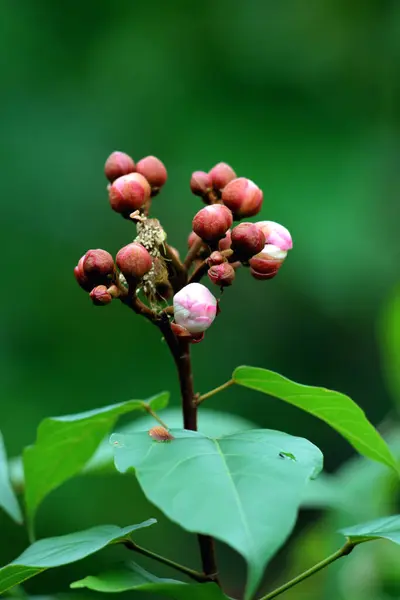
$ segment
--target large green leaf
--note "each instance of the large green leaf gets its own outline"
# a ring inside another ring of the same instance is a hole
[[[366,417],[362,409],[350,398],[344,394],[319,387],[307,386],[296,383],[274,372],[260,368],[241,366],[234,371],[233,380],[239,385],[256,390],[285,401],[321,419],[342,435],[359,453],[393,468],[398,472],[398,465],[386,443]]]
[[[381,345],[381,350],[383,369],[387,382],[389,388],[396,404],[400,405],[400,304],[400,285],[390,297],[384,307],[379,324],[379,330]]]
[[[26,549],[16,560],[0,569],[0,595],[12,587],[36,575],[49,568],[57,567],[78,561],[100,550],[106,546],[129,537],[133,531],[155,524],[155,519],[150,519],[142,523],[122,528],[112,525],[104,525],[66,535],[39,540]]]
[[[36,510],[45,496],[68,479],[80,472],[92,456],[103,439],[114,426],[119,416],[134,410],[144,410],[145,402],[138,400],[131,400],[125,402],[73,415],[44,419],[39,426],[35,444],[24,450],[23,459],[25,482],[25,497],[28,521],[32,524]],[[168,401],[168,393],[163,393],[152,398],[148,401],[152,407],[155,403],[159,405]]]
[[[358,543],[378,539],[386,539],[394,542],[400,545],[400,515],[395,515],[386,517],[340,530],[340,532],[348,538],[352,542]]]
[[[176,580],[159,578],[144,569],[132,561],[130,564],[118,566],[111,570],[99,574],[95,576],[89,576],[82,579],[71,584],[71,588],[75,589],[80,588],[87,588],[98,592],[109,593],[132,591],[147,593],[156,593],[164,597],[168,597],[177,600],[226,600],[226,597],[215,583],[199,584],[200,583],[187,584]]]
[[[22,513],[13,489],[10,482],[6,452],[2,435],[0,431],[0,507],[4,509],[10,517],[20,524],[23,520]]]
[[[248,579],[245,598],[249,598],[256,590],[268,561],[283,543],[293,528],[307,481],[318,473],[322,466],[322,456],[318,448],[307,440],[271,430],[253,430],[215,439],[207,437],[201,433],[182,430],[171,430],[175,439],[167,443],[160,443],[152,440],[145,431],[128,435],[113,434],[111,441],[115,451],[116,468],[123,473],[134,467],[139,482],[146,496],[171,519],[187,530],[211,535],[228,544],[244,557],[248,565]]]

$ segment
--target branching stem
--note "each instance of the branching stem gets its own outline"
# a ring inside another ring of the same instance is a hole
[[[197,406],[210,397],[226,389],[232,385],[236,382],[232,379],[202,395],[198,396],[194,401],[195,405]]]

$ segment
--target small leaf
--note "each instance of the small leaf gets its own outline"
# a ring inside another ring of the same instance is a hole
[[[39,426],[36,443],[24,450],[23,458],[25,482],[25,496],[28,521],[32,524],[37,508],[46,495],[71,477],[80,472],[92,456],[103,439],[114,426],[119,416],[134,410],[143,410],[143,402],[138,399],[125,402],[73,415],[44,419]],[[166,403],[168,397],[168,393],[163,393],[149,400],[150,404],[157,401]]]
[[[400,545],[400,515],[395,515],[386,517],[340,530],[339,532],[346,536],[351,542],[358,543],[379,539],[386,539],[394,542]]]
[[[19,504],[9,479],[9,475],[7,459],[5,447],[2,435],[0,431],[0,507],[3,508],[6,513],[19,524],[23,523],[23,518]]]
[[[81,580],[72,583],[70,587],[74,589],[85,588],[99,592],[110,593],[133,591],[144,593],[149,593],[158,594],[163,597],[167,597],[179,600],[226,600],[227,598],[216,584],[212,583],[202,584],[197,583],[187,584],[176,580],[159,578],[144,569],[135,563],[132,562],[127,565],[122,565],[111,570],[99,574],[95,576],[88,576]]]
[[[111,441],[115,451],[116,468],[123,473],[134,467],[136,476],[146,496],[172,520],[189,531],[211,535],[228,544],[243,556],[248,564],[248,579],[245,598],[250,598],[259,584],[266,564],[287,538],[294,526],[299,506],[309,479],[317,474],[322,466],[322,454],[313,444],[302,438],[296,438],[280,432],[268,430],[253,430],[214,439],[197,432],[173,429],[172,433],[175,439],[166,444],[154,442],[145,431],[127,435],[113,434]],[[279,456],[282,452],[294,456],[295,460],[285,455]]]
[[[16,560],[0,569],[0,594],[20,583],[49,568],[57,567],[78,561],[102,549],[106,546],[128,537],[134,531],[155,524],[155,519],[150,519],[142,523],[122,528],[112,525],[104,525],[66,535],[39,540],[26,549]]]
[[[241,366],[234,371],[233,378],[236,383],[250,389],[256,390],[285,401],[315,416],[324,421],[343,436],[359,453],[393,468],[398,472],[398,465],[386,443],[366,417],[362,409],[349,397],[341,393],[319,387],[307,386],[296,383],[274,372],[260,368]]]

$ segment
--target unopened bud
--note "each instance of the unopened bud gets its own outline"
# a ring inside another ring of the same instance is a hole
[[[255,224],[261,229],[265,236],[266,244],[271,244],[276,246],[282,250],[286,251],[292,249],[293,245],[291,235],[288,229],[278,223],[271,221],[260,221]]]
[[[150,197],[151,193],[151,188],[146,178],[139,173],[132,173],[122,176],[115,180],[109,188],[109,198],[112,209],[117,212],[127,217],[133,212],[141,208],[147,201]]]
[[[249,262],[251,275],[255,278],[261,280],[269,279],[275,276],[283,263],[287,255],[287,251],[282,250],[278,247],[268,243],[261,252],[251,258]]]
[[[140,279],[151,269],[153,262],[151,256],[145,247],[141,244],[136,242],[133,242],[120,249],[116,257],[116,262],[118,267],[124,276],[128,279]]]
[[[263,193],[254,182],[246,178],[238,178],[229,182],[222,192],[222,201],[232,212],[236,220],[239,219],[252,216],[258,213],[261,209],[263,198]]]
[[[128,154],[119,151],[115,151],[108,157],[104,168],[105,174],[107,178],[111,183],[121,176],[131,173],[135,172],[136,168],[133,160]]]
[[[227,250],[231,248],[231,230],[229,229],[226,233],[225,237],[220,240],[218,246],[220,251],[222,251]]]
[[[114,260],[111,255],[106,251],[102,249],[92,249],[87,252],[79,261],[77,266],[74,269],[74,273],[77,281],[82,288],[87,291],[91,291],[95,286],[108,284],[115,270]]]
[[[193,231],[202,239],[207,242],[217,241],[224,237],[228,229],[231,227],[233,220],[231,211],[227,207],[220,204],[207,206],[199,211],[195,216],[192,223]]]
[[[174,295],[173,301],[175,322],[185,328],[191,333],[201,333],[208,329],[216,317],[217,301],[210,291],[203,285],[199,283],[191,283],[181,289],[178,293]]]
[[[213,251],[207,260],[207,264],[211,267],[217,265],[219,265],[227,261],[226,260],[226,259],[221,252],[217,251]]]
[[[229,182],[233,180],[237,177],[235,171],[227,163],[221,162],[214,166],[209,172],[209,176],[211,180],[211,185],[217,190],[222,190]]]
[[[162,161],[157,158],[153,156],[149,156],[142,159],[137,163],[136,167],[136,171],[145,177],[152,189],[152,193],[156,192],[166,183],[167,179],[167,171],[165,166]]]
[[[212,185],[211,183],[211,179],[209,174],[203,171],[196,171],[192,173],[190,183],[190,187],[193,194],[202,197],[206,196],[208,192]]]
[[[232,241],[231,247],[237,257],[245,261],[262,251],[265,245],[265,237],[261,229],[254,223],[244,222],[233,228],[231,235]]]
[[[106,286],[100,285],[93,289],[90,293],[90,297],[94,305],[98,306],[102,306],[111,303],[113,297],[109,292]]]
[[[231,264],[224,262],[224,263],[217,265],[211,267],[208,271],[208,276],[212,283],[216,284],[220,287],[224,287],[228,286],[232,284],[235,278],[235,271]]]

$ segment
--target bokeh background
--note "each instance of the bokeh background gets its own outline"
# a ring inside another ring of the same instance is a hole
[[[235,366],[246,364],[273,369],[299,382],[335,388],[352,396],[378,425],[395,406],[384,377],[377,323],[399,277],[400,105],[400,3],[395,0],[247,0],[243,2],[213,0],[191,3],[180,0],[145,2],[96,0],[57,2],[46,0],[0,0],[1,95],[0,100],[3,272],[0,360],[1,377],[0,424],[10,457],[35,440],[37,426],[43,417],[73,413],[133,398],[145,398],[164,389],[172,391],[172,406],[179,406],[178,388],[172,362],[156,331],[117,303],[101,310],[92,306],[73,278],[73,267],[88,248],[102,247],[114,253],[133,238],[132,226],[109,210],[102,164],[113,149],[125,150],[136,159],[154,153],[166,163],[170,177],[164,191],[154,202],[154,212],[167,229],[169,242],[184,253],[192,217],[202,205],[189,191],[190,172],[225,161],[264,189],[265,200],[261,218],[279,221],[291,230],[295,246],[278,277],[268,282],[253,281],[246,270],[239,272],[235,285],[224,294],[221,315],[203,343],[194,347],[196,389],[203,392],[227,380]],[[74,479],[48,497],[38,512],[38,536],[53,535],[108,521],[122,525],[159,515],[161,527],[145,533],[147,545],[195,565],[197,560],[194,539],[166,522],[144,499],[132,478],[114,477]],[[264,396],[232,389],[209,401],[209,408],[234,413],[256,424],[306,436],[324,450],[327,472],[334,472],[353,454],[351,448],[331,429],[297,410]],[[264,583],[268,587],[290,572],[297,550],[304,557],[305,546],[322,559],[325,547],[313,528],[325,519],[315,510],[301,515],[296,542],[274,560]],[[42,575],[25,586],[30,593],[67,591],[69,582],[108,559],[107,551],[89,562]],[[27,545],[26,533],[0,513],[0,563],[9,562]],[[239,594],[245,567],[229,548],[218,548],[229,592]],[[321,576],[305,590],[305,598],[354,598]],[[400,583],[381,586],[379,599],[400,597]],[[366,558],[359,569],[370,569]],[[300,587],[291,597],[302,598]]]

